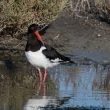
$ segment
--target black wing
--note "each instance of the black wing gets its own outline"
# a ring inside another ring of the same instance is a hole
[[[70,58],[64,56],[59,53],[53,48],[48,45],[45,45],[46,49],[42,51],[45,56],[51,61],[54,62],[55,59],[59,59],[58,63],[59,62],[71,62],[72,63],[72,61],[70,59]]]

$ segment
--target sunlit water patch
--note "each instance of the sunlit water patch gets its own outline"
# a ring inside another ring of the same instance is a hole
[[[67,96],[71,97],[67,103],[66,101],[66,106],[88,106],[101,107],[105,107],[109,108],[109,103],[110,103],[108,99],[109,99],[107,95],[109,95],[109,92],[105,90],[104,89],[104,88],[107,89],[108,86],[106,83],[106,85],[102,82],[97,81],[97,77],[102,79],[102,77],[103,76],[103,78],[106,78],[106,74],[104,77],[104,75],[101,76],[101,70],[95,70],[97,69],[93,66],[80,66],[80,70],[78,70],[74,76],[74,72],[73,74],[67,74],[69,75],[65,77],[67,78],[68,76],[69,81],[64,85],[58,87],[61,89],[58,89],[60,94],[62,94],[63,95],[61,90],[63,87],[63,91],[67,91],[66,95],[62,96],[65,97],[63,96],[69,97]],[[66,90],[68,89],[66,88],[71,88],[70,92]],[[60,82],[62,82],[62,81],[61,77],[59,77]],[[103,103],[106,101],[106,104]],[[97,73],[100,72],[100,74]],[[64,77],[66,76],[64,75],[63,75]],[[107,87],[105,87],[103,86],[107,86]],[[104,79],[102,80],[104,81]]]
[[[64,107],[91,107],[110,108],[110,86],[109,88],[110,83],[108,79],[110,71],[109,69],[104,69],[104,67],[100,65],[95,66],[93,65],[86,66],[82,65],[81,65],[77,67],[72,66],[70,67],[59,67],[60,72],[59,72],[55,74],[51,74],[51,78],[55,81],[56,85],[57,83],[58,95],[61,99],[62,98],[68,97],[68,99],[62,106],[61,104],[61,108]]]

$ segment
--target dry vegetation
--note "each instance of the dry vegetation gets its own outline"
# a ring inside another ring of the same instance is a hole
[[[0,36],[3,36],[0,39],[0,47],[6,47],[6,48],[10,46],[10,48],[14,47],[15,48],[21,47],[22,42],[15,38],[23,37],[21,36],[23,35],[19,35],[27,31],[27,27],[32,23],[43,24],[47,24],[56,19],[56,18],[60,12],[64,9],[66,5],[68,0],[0,0]]]
[[[95,13],[97,12],[104,15],[104,14],[108,16],[109,19],[110,3],[110,1],[108,0],[0,0],[0,32],[5,28],[8,26],[16,27],[21,29],[25,29],[27,26],[28,25],[32,23],[37,23],[41,24],[44,23],[48,23],[55,19],[62,10],[69,4],[69,6],[74,14],[77,16],[81,17],[82,13],[84,15],[86,12],[86,16],[89,11],[91,12],[91,11]]]
[[[11,25],[15,26],[15,25],[20,28],[23,29],[25,26],[30,24],[34,22],[42,24],[40,23],[48,23],[56,18],[56,17],[60,11],[64,8],[66,3],[67,3],[67,0],[0,0],[0,21],[1,27],[0,31],[1,30],[7,26]]]
[[[2,36],[6,35],[5,36],[9,35],[15,38],[16,38],[16,36],[26,31],[28,25],[29,25],[32,23],[44,24],[45,23],[47,24],[51,22],[56,19],[59,14],[64,8],[68,9],[73,13],[70,13],[78,17],[88,17],[90,13],[91,14],[97,16],[102,20],[104,20],[108,22],[110,22],[110,1],[108,0],[0,0],[0,35]],[[3,40],[4,43],[4,39],[1,40],[1,41]],[[11,42],[13,41],[11,38]],[[6,39],[5,39],[6,41],[8,40]]]
[[[109,22],[110,16],[110,1],[108,0],[70,0],[70,7],[74,15],[75,13],[75,16],[80,17],[84,17],[84,16],[88,17],[89,14],[92,14],[96,16],[97,17],[101,17],[103,19],[107,20],[107,22]]]

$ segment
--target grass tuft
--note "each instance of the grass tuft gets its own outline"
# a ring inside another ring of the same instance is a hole
[[[0,0],[0,19],[1,27],[0,27],[1,29],[4,25],[8,26],[6,25],[10,26],[8,25],[16,24],[17,27],[23,29],[32,23],[36,23],[40,24],[44,23],[48,23],[55,19],[56,19],[57,15],[58,17],[59,12],[61,12],[65,6],[68,0]]]

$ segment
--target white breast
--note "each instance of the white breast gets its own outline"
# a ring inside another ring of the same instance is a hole
[[[58,64],[59,63],[51,63],[49,60],[49,58],[48,60],[42,52],[42,50],[47,49],[45,47],[41,47],[41,49],[35,52],[30,51],[26,52],[25,53],[26,56],[28,60],[33,66],[37,67],[41,67],[45,68],[52,67]]]

